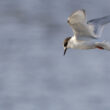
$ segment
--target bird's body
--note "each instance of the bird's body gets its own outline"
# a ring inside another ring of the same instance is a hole
[[[95,48],[94,44],[96,43],[93,41],[85,40],[87,41],[83,40],[78,40],[75,36],[71,38],[68,45],[68,48],[81,49],[91,49]]]
[[[96,48],[101,49],[110,50],[110,45],[109,43],[104,41],[102,42],[98,42],[97,39],[100,38],[102,30],[103,30],[104,25],[110,22],[110,16],[106,16],[101,18],[94,19],[87,22],[85,11],[82,9],[83,10],[79,10],[74,13],[69,17],[67,22],[68,22],[70,26],[71,26],[74,33],[75,34],[71,37],[66,38],[64,41],[64,55],[66,52],[67,48],[80,49],[94,49]]]

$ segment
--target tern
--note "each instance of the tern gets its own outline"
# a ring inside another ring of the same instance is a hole
[[[101,36],[102,31],[105,25],[109,23],[110,23],[110,14],[109,16],[105,16],[100,18],[93,19],[89,21],[87,21],[86,16],[85,10],[84,9],[78,10],[74,12],[71,16],[69,16],[67,21],[68,23],[72,28],[74,35],[70,37],[67,37],[64,41],[64,45],[63,43],[64,49],[64,56],[68,48],[79,49],[95,49],[97,48],[103,50],[109,50],[110,52],[110,43],[106,41],[98,42],[98,40]]]

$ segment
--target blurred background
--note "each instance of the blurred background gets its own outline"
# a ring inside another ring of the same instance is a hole
[[[71,29],[67,23],[67,19],[69,15],[73,12],[77,10],[82,8],[86,10],[88,20],[108,15],[110,15],[110,0],[47,0],[0,0],[0,110],[110,110],[110,52],[96,49],[92,50],[76,50],[68,49],[66,56],[63,56],[63,42],[64,38],[73,34]],[[105,39],[110,41],[110,25],[107,25],[103,33],[101,40]]]

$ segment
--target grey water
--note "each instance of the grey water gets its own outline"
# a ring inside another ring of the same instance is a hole
[[[110,0],[0,0],[0,110],[110,110],[110,52],[96,49],[92,50],[75,50],[69,49],[64,57],[63,54],[63,42],[64,38],[73,34],[71,29],[67,23],[67,19],[69,15],[76,10],[81,9],[85,9],[87,14],[87,18],[88,20],[108,15],[110,15]],[[107,25],[103,33],[101,40],[105,40],[110,41],[110,25]]]

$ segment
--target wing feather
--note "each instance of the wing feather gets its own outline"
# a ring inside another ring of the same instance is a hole
[[[86,14],[84,9],[80,10],[79,10],[75,12],[70,16],[68,18],[68,22],[70,26],[71,26],[74,33],[78,38],[78,36],[87,37],[94,38],[98,38],[100,37],[104,27],[106,24],[110,23],[110,15],[108,16],[103,17],[95,19],[93,19],[87,22],[86,18]]]
[[[96,38],[100,37],[104,27],[106,24],[110,23],[110,16],[104,16],[106,17],[96,18],[98,19],[93,19],[87,22],[87,23],[91,29],[94,33],[95,37],[98,37]]]
[[[85,22],[86,20],[86,14],[84,9],[80,10],[79,10],[73,13],[72,14],[72,15],[68,17],[68,22],[69,24],[73,24],[81,22]]]
[[[71,26],[74,33],[77,37],[80,36],[86,37],[95,38],[92,34],[88,26],[86,18],[86,14],[84,9],[80,10],[79,10],[75,12],[70,16],[68,18],[68,22],[70,26]]]

